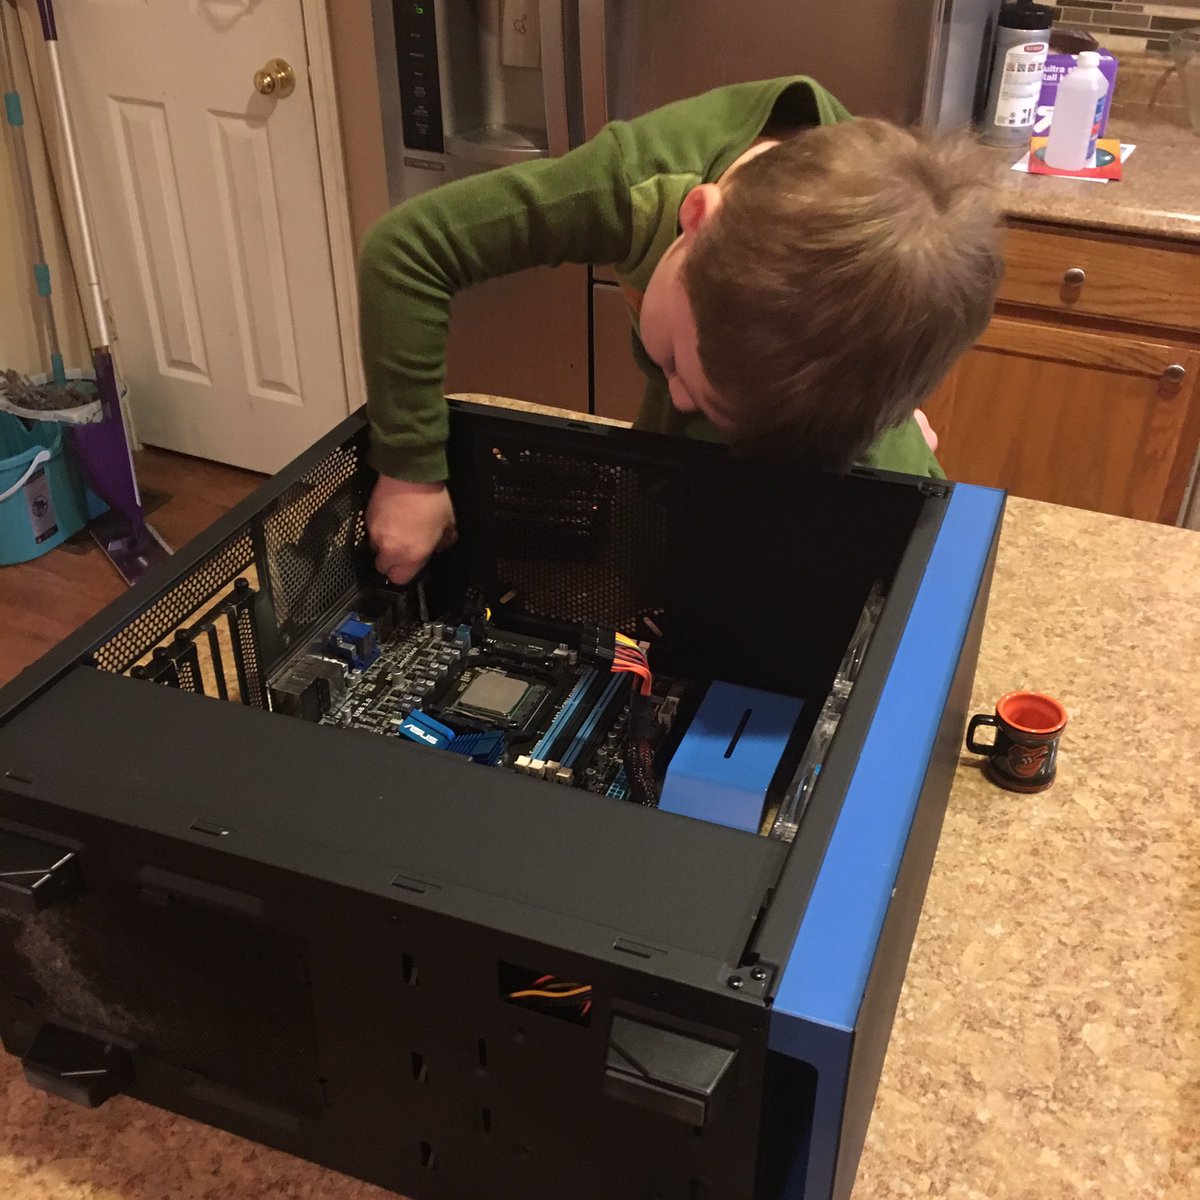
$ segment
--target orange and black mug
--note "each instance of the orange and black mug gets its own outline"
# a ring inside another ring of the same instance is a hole
[[[995,714],[977,714],[970,719],[965,742],[970,752],[986,756],[983,771],[992,782],[1005,789],[1026,793],[1036,793],[1049,788],[1054,781],[1059,740],[1067,723],[1067,712],[1059,701],[1044,694],[1032,692],[1013,692],[1002,696],[996,705]],[[989,744],[976,742],[976,731],[985,724],[996,728],[995,740]]]

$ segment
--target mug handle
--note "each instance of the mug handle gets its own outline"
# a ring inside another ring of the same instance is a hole
[[[992,714],[977,714],[970,719],[966,736],[966,745],[969,751],[973,753],[987,756],[992,754],[996,749],[995,742],[988,744],[980,744],[975,741],[975,735],[978,728],[984,725],[998,727],[997,718]]]

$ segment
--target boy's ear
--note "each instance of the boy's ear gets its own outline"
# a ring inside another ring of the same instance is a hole
[[[686,234],[693,234],[711,218],[720,206],[723,197],[719,187],[714,184],[700,184],[691,190],[684,199],[681,205],[679,217],[681,230]]]

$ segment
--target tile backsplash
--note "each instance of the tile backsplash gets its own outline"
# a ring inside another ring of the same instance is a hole
[[[1167,44],[1171,33],[1178,29],[1200,26],[1200,0],[1176,0],[1172,3],[1136,2],[1121,0],[1040,0],[1057,8],[1055,25],[1085,30],[1116,55],[1120,64],[1112,108],[1113,120],[1153,118],[1188,128],[1189,122],[1179,76]]]
[[[1056,24],[1084,29],[1118,56],[1143,53],[1164,54],[1168,52],[1168,38],[1175,30],[1200,25],[1200,0],[1178,0],[1174,3],[1136,3],[1119,0],[1043,0],[1057,7]]]

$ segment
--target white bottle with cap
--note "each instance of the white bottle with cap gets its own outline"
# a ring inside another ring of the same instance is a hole
[[[1077,56],[1077,64],[1059,84],[1044,160],[1048,167],[1058,170],[1073,171],[1092,166],[1109,83],[1099,68],[1100,54],[1086,50]]]

